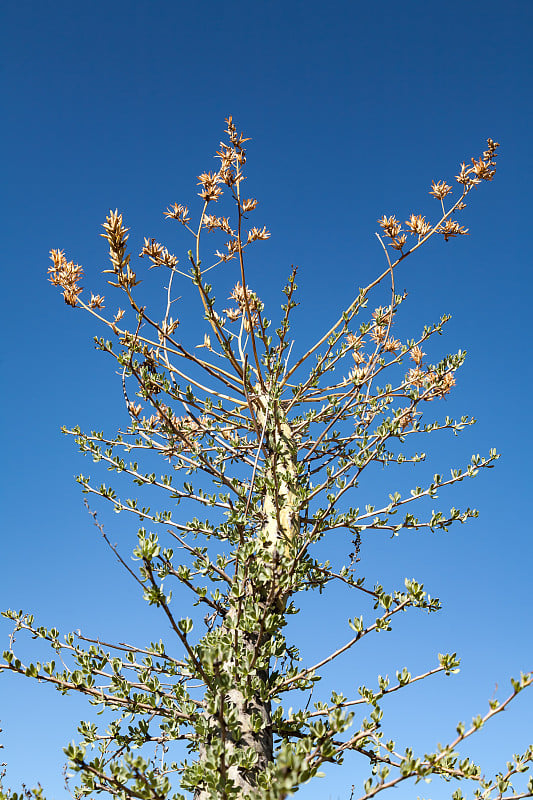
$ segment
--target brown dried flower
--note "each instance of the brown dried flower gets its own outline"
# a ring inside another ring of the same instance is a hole
[[[118,271],[127,267],[129,263],[130,257],[125,255],[127,238],[129,238],[129,229],[124,226],[123,221],[122,214],[118,214],[118,208],[113,211],[111,209],[103,226],[105,232],[101,235],[108,241],[110,248],[110,258],[114,268]]]
[[[169,253],[167,249],[153,238],[149,240],[144,237],[144,245],[139,255],[142,258],[146,256],[149,258],[152,263],[150,269],[161,266],[166,266],[172,270],[177,265],[178,261],[177,257]]]
[[[436,183],[432,180],[432,188],[429,193],[431,195],[438,199],[442,199],[452,192],[452,187],[444,181],[439,181]]]
[[[228,308],[223,310],[230,322],[233,322],[240,318],[242,312],[238,309],[230,308]]]
[[[158,428],[160,424],[160,419],[156,415],[152,415],[148,418],[144,417],[143,416],[142,421],[144,427],[150,430],[154,430]]]
[[[91,298],[89,302],[89,308],[97,308],[101,309],[104,308],[104,302],[105,298],[99,295],[94,295],[91,291]]]
[[[397,250],[401,250],[405,245],[407,240],[405,233],[400,236],[392,239],[390,244],[393,248]]]
[[[219,173],[214,173],[209,172],[203,173],[198,177],[198,185],[202,185],[202,191],[198,193],[206,202],[217,201],[222,194],[222,190],[218,185],[220,182],[220,177]]]
[[[464,162],[461,165],[460,173],[456,176],[456,180],[468,189],[484,180],[491,181],[496,173],[496,160],[497,155],[496,150],[500,144],[489,138],[487,141],[487,149],[483,153],[483,157],[478,159],[472,158],[472,166],[468,168]]]
[[[269,231],[264,227],[261,229],[254,227],[248,232],[247,242],[249,243],[256,240],[264,240],[268,239],[271,235]]]
[[[252,198],[243,200],[242,205],[242,209],[243,213],[246,213],[253,210],[257,207],[257,202],[259,202],[255,199]]]
[[[471,170],[467,168],[465,163],[463,161],[460,172],[456,177],[457,182],[462,184],[466,186],[471,182],[471,178],[468,176],[471,174]]]
[[[411,359],[415,362],[417,366],[419,366],[425,353],[421,349],[417,344],[411,349]]]
[[[240,282],[237,282],[232,291],[229,298],[235,300],[243,310],[246,306],[246,300],[247,298],[249,308],[253,311],[258,310],[259,302],[257,295],[246,286],[246,298],[244,289]]]
[[[452,373],[446,373],[443,377],[440,383],[441,394],[443,395],[448,393],[451,391],[452,387],[456,385],[456,379]]]
[[[409,369],[409,370],[406,376],[406,382],[412,386],[420,388],[424,386],[425,374],[418,367]]]
[[[229,219],[224,217],[217,217],[213,215],[205,215],[203,221],[203,226],[205,227],[210,231],[216,229],[220,229],[225,233],[234,236],[235,234],[229,222]]]
[[[175,320],[171,317],[168,321],[164,320],[160,323],[160,329],[158,332],[158,339],[161,344],[165,343],[168,337],[172,336],[172,335],[179,326],[179,320]]]
[[[445,241],[447,241],[451,238],[458,235],[468,235],[468,229],[460,226],[458,222],[454,220],[449,219],[437,229],[437,232],[444,236]]]
[[[230,295],[230,299],[236,301],[239,307],[239,311],[235,317],[235,310],[231,309],[224,309],[224,313],[226,313],[231,322],[243,315],[244,322],[243,322],[245,330],[249,332],[250,326],[246,309],[246,302],[247,302],[253,328],[258,324],[258,314],[262,307],[262,304],[257,295],[246,286],[246,296],[243,288],[240,282],[237,282]]]
[[[174,203],[174,206],[168,207],[166,212],[163,213],[165,217],[174,219],[179,221],[184,225],[190,221],[189,212],[188,208],[180,204]]]
[[[429,371],[425,377],[425,382],[426,388],[430,390],[424,397],[423,400],[431,401],[438,397],[442,397],[450,392],[452,388],[456,383],[454,375],[450,372],[440,375],[433,371]]]
[[[217,151],[216,155],[220,158],[221,162],[221,172],[224,173],[228,172],[236,163],[236,154],[235,150],[226,144],[222,142],[220,144],[220,151]]]
[[[132,402],[128,402],[128,410],[131,415],[137,418],[142,410],[142,406],[141,404],[137,404],[137,405]]]
[[[361,342],[361,338],[357,336],[351,332],[349,332],[346,336],[346,341],[349,347],[357,347]]]
[[[389,338],[384,345],[384,352],[395,352],[401,348],[401,344],[400,340],[394,339]]]
[[[355,384],[363,383],[368,371],[368,366],[362,366],[358,367],[354,367],[350,372],[347,378]]]
[[[370,337],[372,338],[374,342],[378,343],[382,342],[385,337],[386,333],[386,327],[382,325],[376,325],[370,333]]]
[[[407,240],[405,234],[401,236],[399,235],[402,230],[400,222],[393,216],[388,217],[384,215],[381,219],[378,220],[378,223],[385,233],[391,240],[390,245],[397,250],[402,250]]]
[[[411,233],[416,234],[420,237],[424,236],[431,231],[432,227],[430,223],[426,222],[425,217],[421,215],[417,215],[411,214],[409,220],[407,220],[405,224],[409,228]]]
[[[229,261],[235,257],[239,250],[239,243],[236,238],[232,239],[226,243],[227,253],[223,253],[217,249],[214,254],[222,261],[225,262]]]
[[[196,348],[206,348],[210,350],[212,350],[211,342],[210,337],[207,333],[204,333],[204,339],[202,344],[196,345]]]
[[[480,180],[485,180],[489,181],[492,180],[495,174],[496,170],[494,169],[491,170],[492,163],[489,161],[485,161],[481,158],[477,160],[472,157],[473,170],[476,176]]]
[[[380,219],[378,219],[378,223],[389,237],[394,238],[401,232],[401,225],[395,216],[386,217],[385,215]]]
[[[239,135],[237,134],[237,130],[233,122],[231,114],[226,120],[227,126],[226,132],[228,135],[233,145],[238,149],[242,150],[242,144],[247,141],[251,140],[248,138],[244,138],[243,133]]]
[[[113,273],[116,277],[116,282],[112,281],[108,281],[111,285],[124,288],[128,291],[140,283],[136,279],[136,275],[130,266],[130,255],[126,253],[126,249],[129,229],[124,226],[123,221],[122,214],[118,214],[118,210],[110,211],[103,226],[105,232],[101,235],[109,242],[109,256],[112,266],[112,270],[104,270],[104,272]]]
[[[495,160],[497,156],[496,150],[500,146],[498,142],[496,142],[489,137],[487,140],[487,150],[483,152],[483,159],[488,162],[490,162],[490,165],[494,167],[496,166]]]
[[[83,268],[79,265],[75,264],[71,261],[67,262],[64,251],[56,250],[50,250],[50,256],[53,262],[53,266],[48,268],[49,279],[52,284],[59,286],[63,289],[62,293],[66,303],[74,307],[77,303],[77,299],[82,290],[78,283],[83,277]]]

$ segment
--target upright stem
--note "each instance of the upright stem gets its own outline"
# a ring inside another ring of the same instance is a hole
[[[219,788],[200,786],[195,795],[195,800],[212,800],[225,797],[229,780],[239,789],[239,798],[253,797],[257,789],[259,776],[265,773],[274,761],[274,738],[268,689],[270,670],[267,648],[274,634],[270,621],[283,613],[290,590],[283,578],[279,562],[291,558],[291,544],[299,534],[300,528],[296,487],[297,477],[297,450],[290,426],[278,401],[260,390],[257,384],[253,403],[258,424],[264,432],[263,448],[266,454],[265,483],[263,506],[264,523],[257,536],[257,547],[263,558],[254,558],[235,579],[240,581],[241,590],[237,595],[230,593],[227,613],[219,628],[207,635],[231,639],[233,646],[232,656],[223,663],[214,665],[214,673],[221,692],[215,702],[216,711],[207,714],[207,733],[200,747],[199,763],[214,759],[219,764]],[[238,764],[238,755],[246,750],[254,752],[254,760],[251,768]],[[270,561],[270,575],[265,579],[264,571],[255,567]],[[262,614],[252,616],[249,612],[252,605],[260,603]]]

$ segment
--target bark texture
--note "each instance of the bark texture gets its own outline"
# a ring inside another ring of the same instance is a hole
[[[266,700],[270,668],[269,661],[258,669],[255,664],[262,661],[261,652],[273,634],[264,630],[264,620],[271,614],[282,615],[290,592],[285,586],[281,592],[278,587],[282,556],[288,556],[299,531],[299,514],[295,489],[297,478],[297,448],[288,422],[279,404],[272,404],[266,395],[258,395],[255,417],[261,427],[265,457],[265,489],[262,509],[264,522],[257,535],[256,555],[263,566],[263,577],[259,580],[252,577],[246,582],[244,597],[232,598],[226,618],[217,631],[218,635],[231,638],[233,652],[233,661],[219,666],[221,670],[232,676],[233,685],[225,691],[218,704],[216,713],[205,714],[209,733],[199,752],[199,763],[218,758],[221,781],[230,777],[242,798],[252,798],[257,794],[258,778],[274,760],[274,740],[270,699]],[[254,752],[254,764],[247,768],[230,764],[233,753],[246,748]],[[247,598],[260,607],[261,613],[253,625],[242,625]],[[196,792],[194,800],[212,800],[225,797],[213,787],[203,787]],[[229,717],[238,724],[226,724]]]

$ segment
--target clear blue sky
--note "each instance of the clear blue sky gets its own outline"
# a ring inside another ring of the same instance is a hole
[[[33,611],[41,623],[125,640],[152,636],[160,623],[144,607],[92,528],[73,474],[97,472],[58,431],[62,423],[109,430],[123,422],[120,385],[109,362],[91,347],[95,324],[66,306],[46,279],[49,249],[56,246],[84,265],[91,289],[108,294],[102,277],[106,251],[99,227],[109,208],[119,207],[132,229],[133,251],[144,235],[162,237],[174,251],[174,228],[160,216],[169,203],[194,200],[198,172],[214,168],[212,159],[228,113],[249,136],[249,189],[262,200],[257,218],[273,232],[257,260],[253,283],[270,297],[295,262],[300,265],[301,306],[299,328],[303,337],[332,320],[341,303],[382,268],[382,256],[373,235],[379,215],[433,212],[435,202],[427,194],[431,179],[454,177],[459,162],[481,152],[488,135],[501,142],[501,159],[495,183],[480,187],[463,217],[472,236],[430,247],[408,260],[398,282],[410,292],[401,325],[409,336],[447,311],[453,314],[446,339],[437,340],[444,354],[461,347],[470,353],[444,413],[473,413],[480,423],[460,439],[445,436],[437,441],[434,469],[442,472],[495,445],[504,454],[496,469],[442,497],[443,506],[472,504],[481,510],[480,520],[442,535],[363,543],[361,572],[394,584],[407,575],[420,579],[445,603],[441,616],[409,620],[365,650],[363,663],[346,661],[334,678],[346,694],[370,674],[433,665],[437,651],[458,651],[464,659],[461,675],[407,696],[408,706],[391,704],[391,720],[423,748],[450,737],[458,721],[484,710],[497,682],[503,695],[509,676],[533,667],[531,616],[531,390],[531,53],[533,5],[527,0],[452,0],[448,2],[256,2],[48,2],[5,3],[1,20],[3,120],[3,328],[3,527],[0,605]],[[6,675],[0,681],[1,713],[9,785],[42,783],[50,797],[64,798],[61,747],[74,737],[77,720],[88,717],[84,704]],[[531,741],[532,698],[525,696],[471,747],[490,771]],[[358,610],[317,606],[301,640],[306,653],[317,647],[317,630],[332,646],[344,641],[346,617]],[[359,773],[350,765],[302,792],[302,797],[347,800]],[[395,798],[450,796],[441,789],[413,787],[397,790]],[[102,517],[113,537],[115,519]]]

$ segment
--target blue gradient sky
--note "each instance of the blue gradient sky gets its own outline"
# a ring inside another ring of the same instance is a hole
[[[132,231],[133,253],[144,236],[155,236],[183,259],[188,247],[161,213],[173,201],[195,204],[196,174],[210,168],[228,113],[249,136],[249,193],[262,201],[255,219],[272,230],[272,239],[257,248],[250,283],[270,302],[294,262],[300,265],[300,308],[296,331],[304,340],[334,319],[341,304],[383,268],[382,255],[373,234],[381,214],[433,213],[436,203],[427,193],[431,179],[454,177],[460,162],[482,152],[487,135],[501,141],[501,162],[495,183],[482,186],[463,215],[472,236],[431,245],[404,264],[397,286],[409,290],[398,331],[409,337],[447,311],[454,315],[434,354],[469,350],[455,393],[440,409],[442,414],[474,413],[480,423],[460,438],[436,438],[429,472],[443,472],[494,446],[504,454],[496,469],[442,497],[442,506],[477,506],[481,519],[443,535],[375,539],[363,543],[361,573],[395,586],[406,575],[418,578],[445,603],[440,617],[410,618],[330,673],[332,682],[347,694],[364,680],[408,665],[413,671],[433,666],[437,652],[458,651],[464,659],[461,674],[392,701],[389,718],[401,741],[429,749],[453,735],[456,722],[485,710],[496,683],[506,693],[509,676],[533,667],[531,625],[531,359],[530,166],[532,6],[530,2],[348,2],[202,2],[19,2],[4,6],[1,22],[4,174],[3,316],[3,528],[0,606],[31,610],[42,624],[122,640],[155,639],[164,631],[154,612],[146,609],[92,527],[73,474],[97,472],[58,431],[61,423],[111,431],[124,422],[120,384],[110,363],[93,349],[94,322],[66,306],[45,278],[50,247],[63,248],[86,268],[86,285],[108,295],[101,273],[107,252],[99,230],[109,208],[119,207]],[[4,675],[0,681],[2,727],[9,784],[42,782],[49,797],[64,798],[61,747],[76,736],[77,720],[90,716],[82,702]],[[533,698],[525,696],[472,744],[470,751],[491,771],[530,742]],[[339,596],[327,605],[312,601],[297,636],[309,657],[345,640],[347,616],[359,613]],[[355,761],[302,791],[301,797],[347,800],[360,775]],[[453,789],[409,787],[397,789],[395,798],[449,797]],[[110,535],[128,535],[114,517],[101,515]],[[182,305],[177,313],[191,325],[195,309]],[[10,628],[2,623],[0,632],[5,642]]]

